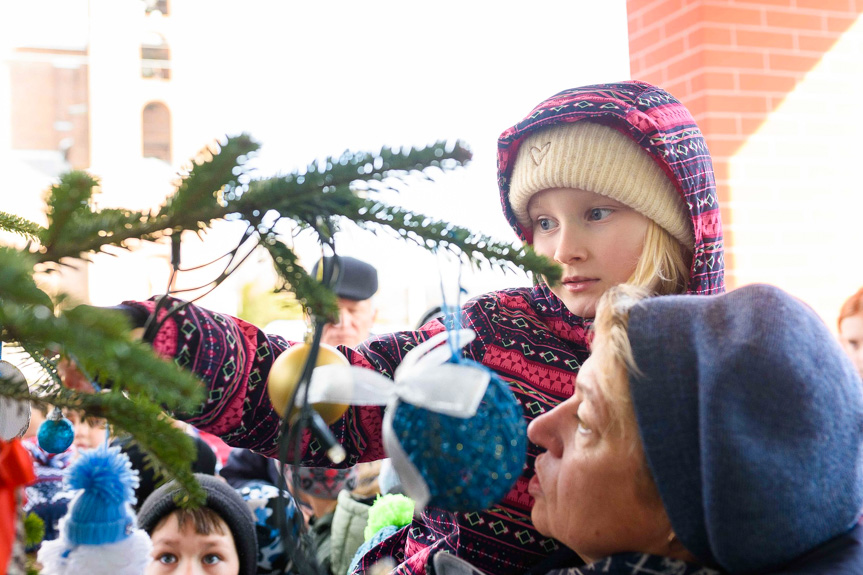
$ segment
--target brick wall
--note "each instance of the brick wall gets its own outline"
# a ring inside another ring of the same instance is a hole
[[[84,168],[89,166],[89,126],[86,54],[82,52],[54,50],[19,49],[9,64],[10,76],[10,110],[14,111],[11,117],[10,144],[13,150],[65,150],[67,160],[73,168]]]
[[[863,246],[862,226],[813,209],[813,191],[822,191],[834,210],[856,211],[855,196],[861,195],[852,182],[859,179],[845,163],[842,150],[850,150],[850,144],[840,143],[860,131],[852,103],[861,96],[863,50],[860,39],[862,0],[627,0],[632,77],[664,86],[690,108],[704,133],[713,157],[727,240],[728,284],[732,286],[761,281],[777,284],[810,301],[828,321],[855,284],[863,284],[863,265],[851,269],[839,263],[850,245]],[[809,139],[837,145],[809,146]],[[805,231],[818,229],[816,236]]]

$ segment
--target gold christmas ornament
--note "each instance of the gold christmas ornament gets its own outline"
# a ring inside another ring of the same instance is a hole
[[[280,416],[284,417],[287,406],[293,396],[304,366],[312,346],[303,342],[294,345],[277,357],[271,368],[268,379],[268,393],[273,407]],[[316,362],[316,367],[327,365],[349,365],[348,359],[334,347],[324,344],[320,344]],[[338,420],[347,409],[348,405],[325,403],[319,403],[311,405],[321,416],[328,426]],[[291,418],[295,418],[299,410],[295,406],[291,411]]]

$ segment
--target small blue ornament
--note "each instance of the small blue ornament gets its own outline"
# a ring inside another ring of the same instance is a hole
[[[65,452],[72,444],[74,440],[74,428],[70,420],[64,417],[60,409],[55,407],[50,416],[40,425],[37,437],[39,445],[44,451],[55,454]]]

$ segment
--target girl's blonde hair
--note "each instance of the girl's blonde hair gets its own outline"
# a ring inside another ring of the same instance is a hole
[[[693,255],[693,250],[683,245],[668,232],[651,219],[645,236],[641,255],[638,260],[635,270],[627,283],[642,287],[658,295],[685,294],[688,284]]]

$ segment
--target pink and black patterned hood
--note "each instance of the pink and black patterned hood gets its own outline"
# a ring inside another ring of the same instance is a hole
[[[712,161],[702,134],[687,108],[666,91],[644,82],[628,81],[616,83],[591,85],[562,91],[541,103],[516,125],[504,131],[498,141],[498,182],[504,214],[520,239],[532,243],[532,232],[521,227],[517,222],[509,201],[509,190],[512,168],[520,144],[526,136],[539,129],[557,124],[587,120],[611,126],[635,140],[673,180],[689,208],[695,235],[694,255],[688,293],[711,294],[724,292],[724,244],[718,199],[716,192]]]

